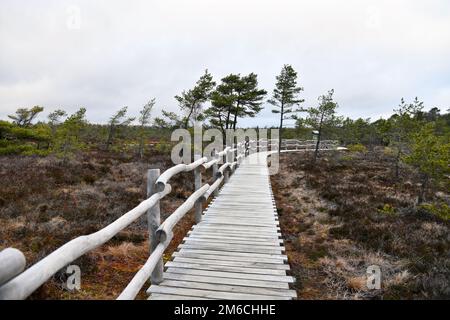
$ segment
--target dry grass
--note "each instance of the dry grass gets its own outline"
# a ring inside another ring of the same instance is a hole
[[[449,223],[416,209],[414,205],[417,186],[413,183],[414,174],[405,170],[400,181],[394,181],[389,160],[372,153],[366,157],[356,156],[340,157],[336,155],[323,156],[314,166],[306,154],[288,154],[282,156],[280,173],[271,178],[279,212],[280,221],[293,274],[297,279],[295,286],[300,298],[307,299],[387,299],[450,298]],[[369,291],[365,283],[367,267],[374,264],[380,266],[382,271],[382,289]],[[382,209],[392,208],[391,212]]]
[[[155,155],[141,161],[118,154],[99,152],[88,152],[64,164],[57,159],[51,157],[41,158],[9,156],[0,157],[0,250],[7,247],[14,247],[23,251],[27,259],[28,266],[38,261],[63,244],[78,236],[94,232],[107,225],[144,200],[146,196],[146,172],[148,168],[160,168],[162,172],[172,165],[169,156]],[[105,245],[73,262],[81,267],[82,275],[82,290],[78,292],[66,292],[61,284],[64,283],[64,275],[61,271],[32,295],[30,299],[111,299],[116,297],[145,262],[149,253],[146,219],[142,218],[121,232]],[[161,210],[163,219],[173,212],[191,193],[193,189],[192,177],[188,173],[177,176],[171,180],[173,191],[161,203]],[[176,226],[174,239],[166,252],[166,257],[171,255],[193,223],[193,218],[191,213]],[[145,298],[145,294],[141,293],[139,298]]]

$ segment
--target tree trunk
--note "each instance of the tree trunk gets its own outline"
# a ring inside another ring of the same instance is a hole
[[[236,106],[236,110],[234,114],[233,128],[234,130],[236,129],[237,119],[238,114],[239,110],[239,105],[240,107],[239,101]]]
[[[401,150],[399,146],[398,149],[397,155],[395,159],[395,177],[397,181],[399,178],[399,167],[401,154]]]
[[[115,126],[111,125],[109,130],[108,137],[106,144],[106,150],[108,151],[111,144],[112,144],[114,129],[114,127]]]
[[[142,159],[143,159],[144,151],[143,153],[144,149],[144,137],[142,136],[140,137],[139,150],[139,158]]]
[[[185,129],[187,129],[189,124],[189,120],[193,112],[194,106],[192,106],[188,115],[186,118],[185,123]]]
[[[280,155],[281,150],[282,136],[283,125],[284,111],[284,105],[282,102],[281,107],[280,118],[279,135],[279,143],[278,152]]]
[[[419,193],[418,200],[418,205],[422,204],[425,200],[425,195],[428,183],[429,180],[428,175],[424,174],[422,178],[422,181]]]
[[[227,111],[227,115],[225,123],[225,129],[228,129],[229,128],[229,124],[231,112],[231,107],[229,107]]]
[[[323,118],[324,114],[322,113],[319,125],[319,127],[317,139],[316,145],[315,149],[313,162],[315,163],[317,159],[319,150],[320,142],[321,141],[322,127]]]

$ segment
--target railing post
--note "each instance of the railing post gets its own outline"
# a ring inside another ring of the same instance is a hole
[[[160,202],[158,201],[154,206],[147,211],[147,217],[149,233],[150,249],[150,254],[155,250],[158,244],[156,236],[156,231],[160,225],[161,221],[160,216]],[[160,175],[160,169],[149,169],[147,175],[147,197],[149,197],[156,193],[155,183]],[[160,284],[163,280],[163,259],[161,258],[154,269],[151,275],[151,284]]]
[[[229,180],[229,171],[230,171],[228,167],[226,170],[225,168],[224,175],[224,183],[227,183]],[[228,149],[225,155],[226,163],[230,162],[230,152]]]
[[[195,191],[196,191],[202,187],[202,178],[200,168],[200,166],[194,169],[194,179]],[[202,203],[200,200],[195,202],[195,222],[197,223],[201,222],[202,218]],[[194,161],[195,161],[201,158],[201,154],[195,154],[194,157]]]
[[[218,163],[215,163],[213,166],[212,170],[214,179],[215,180],[217,179],[218,165]],[[216,150],[214,148],[214,159],[219,159],[219,156]],[[218,188],[216,188],[213,193],[214,196],[217,196],[219,191]]]

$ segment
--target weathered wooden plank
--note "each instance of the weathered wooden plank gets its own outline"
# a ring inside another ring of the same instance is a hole
[[[207,249],[201,249],[183,248],[180,252],[184,251],[185,252],[204,253],[206,254],[225,255],[243,257],[247,258],[248,257],[272,258],[274,259],[287,260],[287,255],[269,253],[265,252],[266,253],[252,253],[233,251],[226,251]]]
[[[160,294],[154,293],[147,299],[150,300],[217,300],[215,299],[201,297],[189,296],[178,295],[172,294]]]
[[[278,218],[276,212],[268,211],[270,212],[263,212],[248,210],[235,210],[231,211],[229,208],[227,211],[218,209],[210,209],[212,210],[205,211],[204,214],[206,216],[226,216],[231,217],[235,216],[239,217],[256,218],[266,218],[264,219],[272,220]]]
[[[276,275],[280,275],[282,276],[287,274],[284,270],[270,269],[260,269],[255,267],[249,268],[230,266],[216,265],[197,263],[186,263],[175,261],[169,261],[164,265],[167,267],[171,267],[188,269],[207,270],[212,271],[231,272],[246,273],[255,274]]]
[[[194,249],[199,250],[199,249],[208,250],[225,251],[229,251],[245,253],[263,253],[280,254],[284,251],[284,247],[253,247],[238,245],[233,245],[209,244],[198,243],[194,244],[180,244],[180,248]]]
[[[228,300],[264,300],[283,299],[290,300],[289,297],[278,296],[260,295],[254,294],[238,293],[219,291],[204,290],[198,289],[174,287],[168,287],[160,285],[155,285],[150,287],[150,293],[170,294],[174,294],[190,296],[195,296],[203,298],[225,299]]]
[[[203,253],[197,253],[194,251],[187,250],[183,250],[179,252],[175,252],[172,254],[175,258],[180,257],[193,258],[206,260],[209,259],[216,261],[230,261],[235,263],[244,261],[244,260],[241,256],[225,255],[218,255],[211,253],[207,254]],[[284,265],[285,260],[276,258],[264,257],[259,257],[249,256],[244,259],[248,262],[258,262],[270,264],[277,264]]]
[[[255,287],[251,287],[234,285],[218,284],[213,284],[200,282],[186,281],[166,280],[160,285],[168,287],[176,287],[198,289],[227,292],[244,293],[263,295],[276,296],[280,296],[294,298],[296,297],[296,293],[292,290],[278,289],[271,289]]]
[[[282,282],[290,283],[294,282],[294,278],[290,276],[276,275],[269,275],[253,274],[245,273],[245,274],[237,272],[229,272],[213,271],[192,269],[188,269],[172,267],[169,267],[167,272],[203,276],[217,277],[238,279],[261,280],[265,281]]]
[[[278,222],[262,222],[252,221],[241,219],[235,219],[231,220],[223,219],[212,219],[206,218],[201,222],[204,224],[219,224],[223,225],[242,226],[249,226],[253,228],[254,226],[274,227],[278,226]]]
[[[175,256],[173,261],[178,262],[190,263],[199,264],[199,263],[204,264],[217,265],[238,267],[251,268],[269,269],[280,270],[290,270],[289,264],[271,263],[262,263],[258,261],[228,261],[223,259],[223,257],[218,257],[212,258],[207,256],[197,257],[190,258],[181,256]]]
[[[205,283],[216,284],[221,284],[236,285],[253,287],[270,288],[285,289],[289,289],[289,284],[286,282],[280,282],[268,281],[256,280],[242,279],[228,278],[205,276],[191,275],[168,272],[164,273],[165,279],[173,280],[192,281]]]
[[[260,231],[248,229],[237,229],[229,228],[227,229],[216,226],[206,226],[205,224],[205,228],[199,229],[195,229],[192,231],[215,233],[230,234],[231,237],[234,233],[234,235],[243,236],[248,236],[246,235],[252,236],[252,235],[264,237],[280,237],[281,233],[274,230],[271,231],[267,230]]]
[[[282,233],[278,230],[273,229],[275,228],[264,230],[254,230],[247,228],[246,229],[234,228],[227,226],[222,227],[207,225],[205,225],[201,228],[196,228],[196,226],[193,227],[192,232],[199,232],[220,233],[224,233],[232,235],[233,234],[249,234],[258,235],[268,237],[280,237]]]
[[[207,244],[233,244],[249,246],[264,247],[270,246],[272,247],[276,247],[277,245],[281,247],[279,242],[265,241],[258,241],[244,240],[239,241],[228,239],[218,239],[204,238],[192,237],[188,237],[183,239],[186,244],[204,243]]]
[[[228,236],[210,235],[192,234],[188,237],[184,239],[199,239],[224,242],[237,243],[250,244],[248,245],[255,244],[270,243],[277,244],[275,243],[282,244],[283,240],[276,238],[266,238],[258,239],[251,237],[232,237]]]
[[[202,231],[198,230],[196,231],[189,231],[188,234],[190,236],[195,236],[214,237],[214,236],[222,238],[238,238],[236,239],[242,238],[246,239],[249,238],[257,240],[269,240],[278,241],[278,240],[282,241],[283,240],[279,238],[282,234],[270,235],[254,233],[237,233],[217,231],[218,232],[210,231]]]
[[[223,230],[229,230],[250,231],[258,231],[271,233],[275,233],[279,231],[280,230],[279,226],[278,228],[265,226],[260,226],[238,225],[232,225],[220,223],[208,222],[203,222],[199,224],[198,223],[198,227],[211,228],[219,228]],[[195,225],[194,228],[196,227]]]

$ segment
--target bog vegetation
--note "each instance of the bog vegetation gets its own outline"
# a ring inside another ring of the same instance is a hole
[[[144,183],[145,169],[151,166],[168,167],[171,147],[170,134],[174,128],[191,128],[195,122],[202,122],[205,128],[232,129],[239,128],[243,118],[256,116],[269,103],[279,123],[280,139],[316,140],[316,149],[309,155],[301,156],[282,164],[282,174],[293,171],[300,176],[289,188],[296,188],[300,180],[306,183],[301,191],[329,204],[318,211],[341,217],[342,226],[332,227],[326,237],[354,241],[372,241],[369,248],[403,259],[409,254],[419,260],[428,259],[425,268],[435,268],[438,260],[441,265],[440,280],[449,283],[448,240],[421,243],[413,248],[403,247],[402,251],[385,248],[385,244],[371,238],[375,236],[407,240],[412,234],[391,227],[408,228],[431,216],[435,225],[429,227],[447,231],[450,216],[449,195],[450,113],[444,106],[429,107],[417,98],[411,102],[401,99],[390,117],[385,119],[352,119],[340,115],[333,88],[320,95],[315,105],[306,106],[302,97],[303,87],[296,71],[289,65],[285,65],[276,79],[275,87],[271,93],[259,87],[257,74],[230,74],[216,81],[207,69],[194,86],[173,97],[180,109],[177,113],[165,111],[158,118],[151,115],[158,100],[149,97],[138,114],[131,114],[126,106],[116,108],[105,125],[88,122],[88,109],[82,107],[70,114],[64,109],[48,110],[41,106],[20,108],[6,120],[0,120],[0,248],[14,246],[24,250],[30,264],[74,236],[97,230],[134,206],[145,196]],[[94,270],[99,266],[99,258],[117,261],[116,275],[124,274],[124,280],[116,286],[122,289],[140,265],[121,256],[122,265],[113,257],[105,258],[113,252],[124,255],[123,251],[115,250],[116,243],[110,247],[111,251],[98,251],[88,255],[84,262]],[[293,208],[285,208],[291,200],[282,195],[283,186],[275,180],[277,197],[284,202],[278,206],[289,213],[289,223],[299,228],[292,231],[295,237],[306,230],[310,233],[324,231],[302,226],[314,223],[314,219]],[[120,235],[137,253],[146,251],[145,230],[138,228],[130,233]],[[84,293],[85,297],[111,297],[117,292],[114,287],[99,291],[100,279],[93,276],[91,286]],[[339,140],[348,150],[335,155],[319,151],[320,141],[325,139]],[[168,214],[173,205],[192,190],[192,186],[181,179],[166,208]],[[376,234],[374,218],[389,222],[390,226]],[[441,287],[435,295],[426,290],[414,296],[443,296],[450,293]],[[328,257],[328,252],[314,245],[308,254]],[[64,297],[50,283],[48,297]],[[295,119],[295,128],[285,128],[285,119]],[[300,252],[306,247],[294,243],[290,249]],[[427,254],[429,249],[442,255],[440,260]],[[364,210],[350,207],[356,200]],[[392,291],[392,297],[402,298],[402,293]],[[182,227],[187,229],[191,226],[188,220]]]

